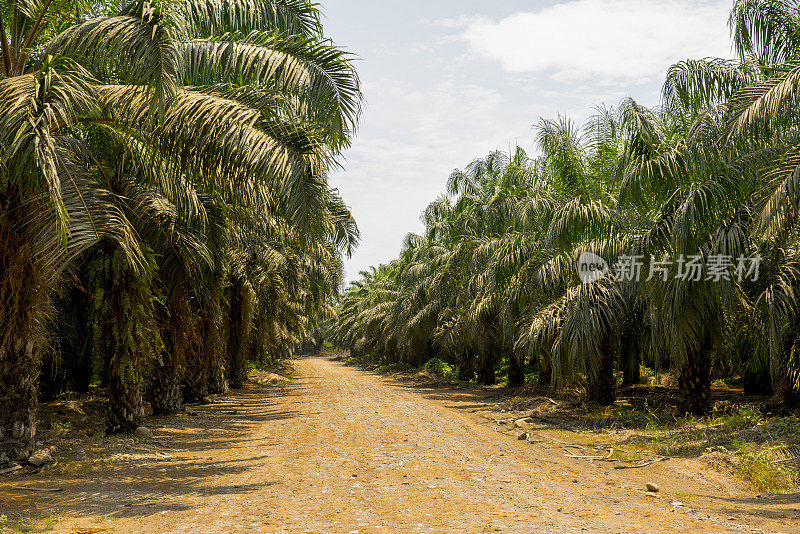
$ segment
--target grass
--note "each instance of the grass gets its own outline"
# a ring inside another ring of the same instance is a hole
[[[645,433],[635,435],[626,440],[628,444],[651,450],[661,455],[679,457],[695,457],[716,453],[727,459],[725,463],[734,467],[739,476],[749,484],[753,490],[762,493],[786,493],[800,491],[800,465],[785,460],[792,457],[792,449],[800,446],[800,419],[796,416],[783,417],[766,415],[752,406],[742,406],[726,413],[713,413],[706,417],[687,417],[666,421],[651,411],[641,414],[649,420],[644,426]]]
[[[0,515],[0,534],[35,533],[40,533],[52,531],[63,518],[63,512],[53,512],[42,520],[24,520],[26,519],[11,520],[5,515]]]
[[[762,493],[784,493],[800,491],[800,477],[797,470],[791,468],[781,461],[785,457],[780,453],[787,448],[782,445],[772,446],[750,442],[736,442],[735,447],[741,458],[737,466],[740,476],[749,482],[753,489]]]

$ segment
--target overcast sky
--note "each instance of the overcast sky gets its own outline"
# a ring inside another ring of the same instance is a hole
[[[732,57],[727,21],[731,0],[403,0],[321,0],[327,36],[359,57],[357,65],[366,101],[358,135],[345,155],[344,169],[333,174],[332,180],[355,215],[363,240],[353,257],[346,261],[347,281],[358,278],[359,270],[395,259],[407,232],[421,232],[420,212],[443,191],[450,172],[496,149],[507,150],[517,144],[534,154],[532,126],[542,117],[551,118],[564,114],[582,122],[598,104],[614,105],[627,95],[646,105],[657,105],[664,75],[671,64],[686,58]]]

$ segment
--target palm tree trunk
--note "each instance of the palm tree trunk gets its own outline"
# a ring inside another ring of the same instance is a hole
[[[189,344],[190,312],[188,302],[181,302],[172,308],[166,329],[163,333],[166,348],[160,362],[155,365],[150,393],[150,400],[154,415],[167,415],[179,412],[182,405],[182,396],[180,387]],[[175,299],[185,301],[180,296]]]
[[[182,402],[182,395],[180,387],[181,380],[179,369],[174,356],[165,355],[163,364],[155,366],[154,374],[149,394],[151,404],[153,411],[153,415],[167,415],[177,413],[181,410]]]
[[[473,351],[468,350],[463,353],[462,359],[459,363],[458,379],[461,381],[471,381],[475,376],[475,368],[474,370],[475,356]]]
[[[38,268],[29,245],[17,226],[24,216],[18,202],[6,191],[6,197],[2,203],[0,215],[0,383],[0,464],[9,461],[25,461],[35,448],[37,397],[37,384],[41,363],[41,349],[44,345],[43,323],[49,308],[49,288],[46,277]]]
[[[270,358],[278,355],[274,354],[269,354],[267,348],[267,337],[269,334],[269,323],[262,309],[258,313],[254,314],[250,338],[249,353],[249,360],[264,366],[270,364]]]
[[[208,388],[210,394],[222,394],[227,392],[228,386],[225,369],[227,350],[227,338],[226,323],[222,318],[223,315],[210,318],[206,324],[208,328],[204,330],[203,347],[204,354],[209,367]],[[220,303],[220,310],[226,310],[226,304]]]
[[[796,411],[800,406],[800,357],[797,350],[798,340],[798,336],[794,331],[785,337],[783,350],[782,367],[777,380],[774,386],[773,403],[777,403],[780,409],[785,410]]]
[[[36,430],[35,417],[38,406],[36,381],[39,362],[36,344],[32,341],[18,340],[3,348],[0,363],[0,465],[9,460],[25,461],[34,450]]]
[[[385,355],[386,359],[386,363],[398,363],[400,356],[397,351],[397,340],[392,337],[386,345],[386,353]]]
[[[241,280],[234,280],[232,287],[230,307],[228,347],[228,379],[231,388],[241,388],[247,380],[247,362],[253,311],[251,290]]]
[[[133,272],[124,253],[112,244],[106,243],[89,263],[87,279],[87,284],[92,290],[90,321],[93,331],[92,351],[96,357],[102,358],[106,384],[108,388],[108,406],[106,412],[106,427],[108,432],[130,431],[141,425],[144,417],[144,408],[141,391],[142,383],[142,368],[161,352],[162,345],[156,322],[156,315],[149,271]]]
[[[199,352],[191,354],[187,360],[186,368],[184,373],[183,394],[183,402],[190,403],[194,403],[203,402],[209,394],[210,363],[204,357],[203,353]]]
[[[228,384],[225,371],[224,360],[221,356],[211,361],[211,366],[209,376],[209,381],[208,388],[209,394],[222,394],[227,392],[228,388]],[[222,352],[219,356],[225,355]]]
[[[767,365],[754,365],[748,362],[745,369],[743,379],[743,388],[745,393],[753,395],[760,395],[767,396],[774,394],[772,381],[769,369]]]
[[[218,347],[217,336],[218,329],[215,318],[206,316],[202,321],[201,325],[203,341],[201,346],[192,347],[188,354],[184,379],[183,397],[185,402],[202,402],[209,395],[214,365],[215,353]]]
[[[796,412],[800,407],[800,389],[798,389],[797,384],[800,383],[800,378],[797,371],[793,372],[787,368],[782,374],[781,378],[776,382],[774,397],[772,401],[782,411]]]
[[[612,336],[606,336],[602,345],[602,353],[599,367],[594,373],[590,373],[589,399],[605,406],[614,404],[615,398],[615,392],[616,380],[614,374],[614,346]]]
[[[533,359],[537,363],[538,381],[538,385],[544,387],[551,387],[552,383],[552,367],[550,358],[543,354]]]
[[[494,359],[491,350],[487,350],[482,354],[479,362],[478,377],[478,383],[482,385],[494,385],[496,381],[494,365]]]
[[[632,327],[623,329],[621,343],[621,365],[623,373],[623,385],[626,386],[641,383],[641,353],[640,338],[637,331]]]
[[[204,349],[209,366],[208,390],[209,394],[221,394],[227,392],[228,388],[225,366],[225,357],[227,350],[227,344],[225,341],[225,333],[218,325],[215,330],[216,342],[209,342],[208,336],[204,345]]]
[[[314,332],[313,342],[312,353],[316,355],[316,354],[321,354],[325,339],[323,333],[318,329]]]
[[[108,366],[108,378],[109,400],[106,415],[106,426],[108,432],[124,432],[133,430],[141,425],[145,415],[143,398],[141,392],[141,378],[135,364],[117,357],[112,357]]]
[[[707,335],[705,340],[698,349],[689,349],[686,362],[679,379],[680,387],[684,394],[684,402],[686,412],[693,415],[702,415],[708,412],[710,401],[710,374],[711,366],[710,355],[711,343],[710,336]]]
[[[509,387],[519,387],[525,385],[524,358],[519,356],[512,351],[509,355],[509,360],[508,383]]]

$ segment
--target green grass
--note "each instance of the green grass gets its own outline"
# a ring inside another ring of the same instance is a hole
[[[421,370],[433,377],[448,383],[458,383],[458,368],[438,358],[431,358],[422,366]]]
[[[71,430],[72,426],[70,422],[50,421],[50,431],[57,433],[67,433]]]
[[[758,404],[720,404],[714,412],[704,417],[684,416],[664,402],[651,401],[647,398],[634,398],[627,403],[606,407],[588,405],[578,412],[573,408],[564,413],[570,425],[576,428],[601,431],[622,427],[637,431],[619,444],[639,450],[647,450],[663,456],[700,458],[707,453],[722,453],[728,460],[709,459],[709,464],[716,468],[731,470],[750,485],[753,490],[760,493],[783,493],[800,491],[800,471],[790,462],[784,461],[787,448],[800,447],[800,417],[771,415],[762,411]]]
[[[743,442],[735,442],[735,449],[741,458],[737,467],[740,474],[756,490],[763,493],[786,493],[800,491],[800,474],[780,461],[783,457],[779,452],[787,447],[783,445],[771,446],[764,443]]]
[[[647,434],[635,436],[629,440],[629,444],[648,449],[665,456],[682,457],[698,457],[707,452],[718,452],[730,456],[740,477],[749,483],[753,490],[762,493],[784,493],[800,491],[800,473],[786,462],[778,461],[785,458],[781,451],[800,445],[800,418],[795,416],[785,417],[767,416],[750,406],[744,406],[724,414],[713,414],[707,417],[697,418],[693,417],[677,418],[672,423],[664,422],[653,416],[645,427]]]

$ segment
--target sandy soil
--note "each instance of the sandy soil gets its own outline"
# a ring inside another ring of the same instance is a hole
[[[309,357],[295,360],[296,379],[281,392],[278,386],[252,385],[242,392],[194,409],[197,413],[158,421],[151,453],[120,454],[83,473],[53,469],[22,478],[0,478],[0,514],[47,519],[54,532],[80,533],[97,532],[176,533],[180,532],[349,533],[627,532],[648,533],[685,532],[800,532],[800,506],[797,495],[755,498],[727,476],[707,469],[696,460],[674,459],[640,469],[617,470],[565,457],[562,448],[522,441],[495,431],[479,413],[487,408],[479,390],[442,390],[414,388],[322,357]],[[645,493],[644,481],[658,482],[662,490],[654,497]]]

